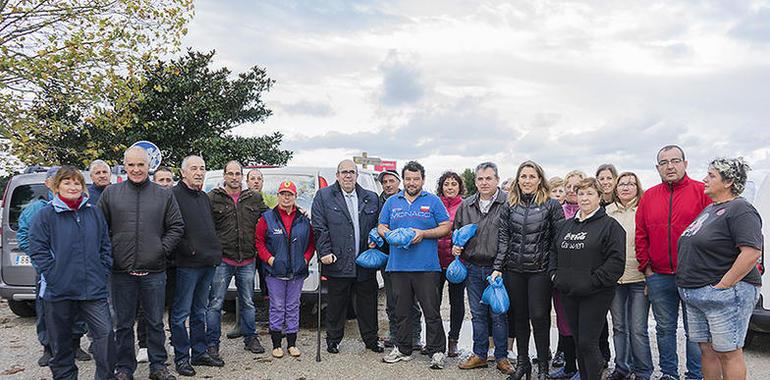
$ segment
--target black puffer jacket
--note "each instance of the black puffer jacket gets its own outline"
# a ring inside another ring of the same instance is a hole
[[[552,249],[552,243],[557,230],[564,219],[564,213],[558,201],[551,199],[540,205],[535,204],[532,195],[524,194],[521,203],[504,207],[501,212],[498,239],[497,254],[492,269],[499,271],[523,272],[527,273],[542,272],[547,270]]]

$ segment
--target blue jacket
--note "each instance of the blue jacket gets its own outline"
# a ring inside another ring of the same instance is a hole
[[[89,203],[93,205],[97,205],[102,194],[104,190],[108,186],[98,187],[93,184],[92,184],[87,187],[89,195]]]
[[[291,228],[291,236],[287,236],[286,231],[276,207],[264,213],[263,217],[267,225],[265,244],[270,253],[274,256],[273,266],[263,265],[271,277],[290,279],[300,277],[304,278],[308,276],[308,268],[305,262],[304,254],[310,243],[310,235],[311,225],[309,220],[299,211],[295,211],[296,216],[293,220]]]
[[[23,210],[18,221],[18,230],[16,236],[18,243],[18,247],[24,252],[28,254],[29,242],[29,231],[33,218],[45,205],[49,203],[53,196],[52,192],[48,191],[48,200],[39,199],[28,205]]]
[[[356,256],[368,249],[368,234],[371,229],[377,227],[379,212],[379,198],[375,193],[356,185],[355,189],[358,201],[359,246],[355,248],[355,232],[350,214],[339,182],[318,191],[315,196],[312,207],[312,223],[314,230],[316,249],[320,257],[333,253],[337,257],[337,261],[329,265],[323,265],[323,274],[334,277],[356,278],[360,281],[367,280],[375,276],[376,270],[363,268],[356,265]]]
[[[46,280],[46,290],[43,298],[50,301],[71,300],[89,300],[108,298],[107,284],[112,265],[111,248],[106,221],[99,209],[89,203],[85,196],[78,210],[71,210],[60,198],[56,197],[49,204],[42,208],[33,221],[30,230],[30,238],[29,253],[34,267]]]

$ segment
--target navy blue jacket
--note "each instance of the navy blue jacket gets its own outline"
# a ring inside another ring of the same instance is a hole
[[[276,206],[275,208],[264,213],[262,217],[268,226],[265,236],[265,245],[274,258],[273,265],[263,265],[271,277],[291,279],[299,277],[306,278],[309,274],[304,254],[310,243],[310,237],[311,226],[310,222],[298,209],[291,225],[291,236],[288,236]]]
[[[357,265],[355,261],[358,254],[362,253],[368,249],[368,234],[371,229],[377,227],[380,207],[377,194],[363,188],[357,184],[355,189],[358,200],[359,246],[356,250],[352,219],[339,183],[335,183],[318,191],[315,196],[311,211],[316,247],[319,257],[334,253],[338,260],[328,265],[323,265],[323,274],[332,277],[356,278],[360,281],[368,280],[376,275],[376,270],[363,268]]]
[[[97,205],[102,194],[104,190],[108,186],[98,187],[93,184],[92,184],[88,186],[89,199],[89,203],[93,205]]]
[[[35,269],[46,278],[46,288],[42,297],[49,301],[72,300],[91,300],[108,298],[107,286],[112,264],[111,247],[107,224],[100,210],[88,202],[88,198],[84,197],[78,210],[71,210],[59,197],[54,197],[51,203],[42,208],[33,220],[30,232],[29,254]]]

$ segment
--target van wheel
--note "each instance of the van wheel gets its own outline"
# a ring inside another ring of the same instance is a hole
[[[13,313],[20,317],[34,317],[36,314],[35,304],[34,301],[22,301],[8,300],[9,307]]]
[[[744,349],[749,347],[751,344],[756,334],[755,332],[748,328],[744,342]]]

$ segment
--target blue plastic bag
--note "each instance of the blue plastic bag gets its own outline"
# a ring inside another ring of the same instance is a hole
[[[463,282],[467,277],[467,269],[463,263],[460,260],[459,256],[455,256],[455,259],[449,265],[446,270],[446,279],[451,283],[458,284]]]
[[[408,249],[410,245],[416,234],[412,228],[397,228],[386,233],[385,238],[390,245],[404,249]]]
[[[371,229],[368,235],[369,241],[370,243],[374,243],[377,247],[382,247],[384,243],[383,239],[379,234],[376,227]]]
[[[374,248],[365,251],[359,255],[356,259],[356,263],[362,267],[370,269],[378,269],[384,266],[387,262],[388,256],[379,250]]]
[[[452,235],[452,241],[453,245],[460,247],[464,247],[467,242],[475,235],[478,227],[476,224],[468,224],[454,231]]]
[[[506,313],[508,310],[510,305],[510,301],[501,277],[497,277],[493,282],[490,277],[486,277],[489,284],[482,294],[481,303],[489,305],[493,313],[498,314]]]

